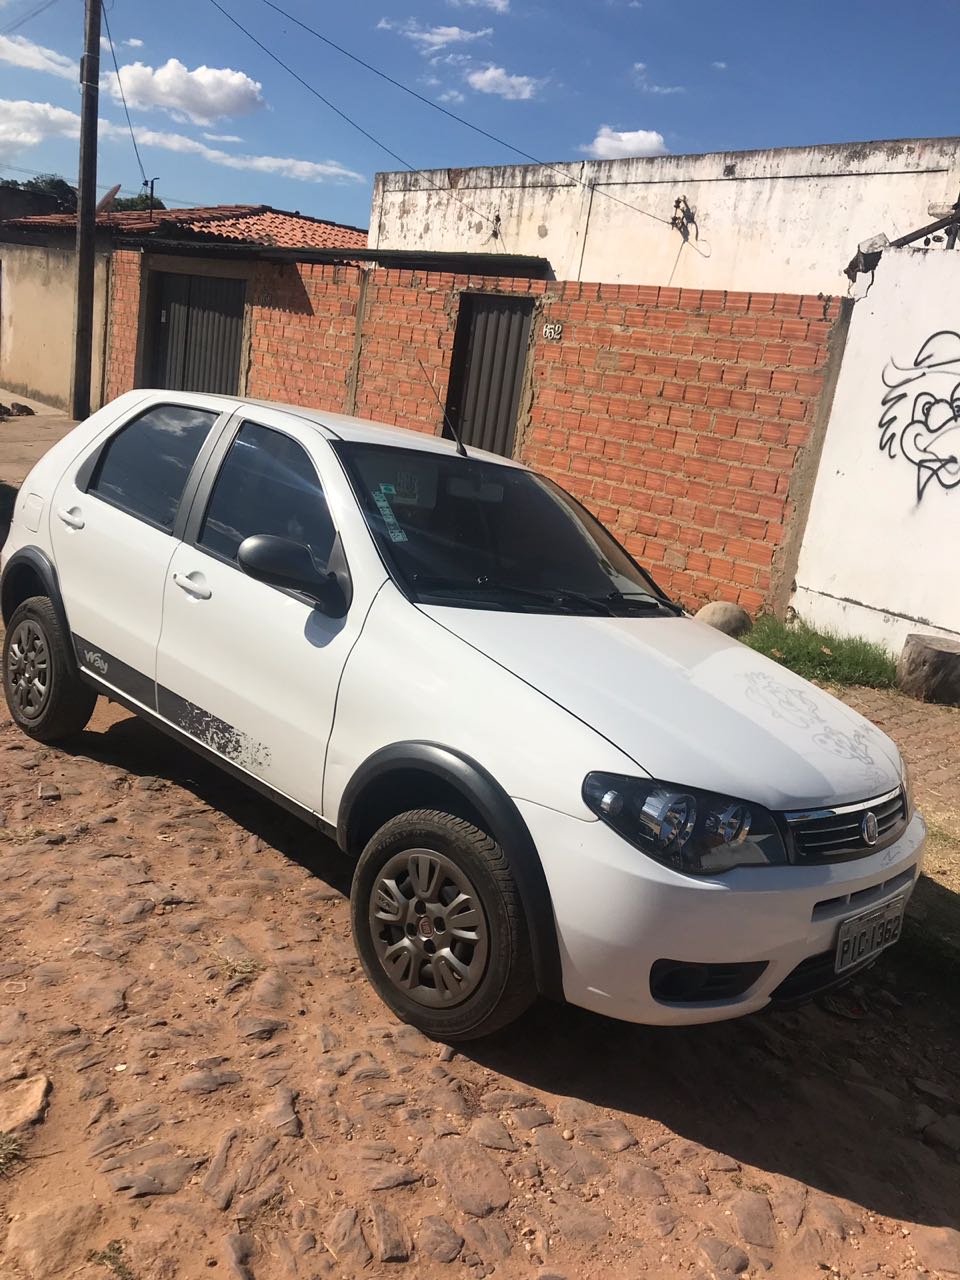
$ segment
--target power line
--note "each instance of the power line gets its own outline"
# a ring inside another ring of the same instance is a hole
[[[52,6],[57,0],[43,0],[43,2],[7,26],[0,30],[0,35],[7,35],[16,30]]]
[[[339,117],[403,167],[425,179],[437,191],[454,199],[470,212],[490,223],[499,232],[499,223],[493,218],[470,206],[453,192],[439,186],[431,181],[425,172],[405,160],[322,94],[255,36],[226,9],[216,0],[210,0],[211,4],[256,45],[263,52],[295,79],[309,92]]]
[[[117,83],[129,131],[131,140],[142,179],[145,189],[149,184],[139,151],[132,124],[126,100],[119,68],[108,20],[106,8],[102,8],[102,14],[117,79]]]
[[[567,179],[570,183],[589,188],[591,184],[556,166],[543,161],[519,147],[473,123],[423,95],[347,49],[288,12],[272,0],[261,0],[267,6],[322,42],[378,77],[425,105],[517,155]],[[674,226],[673,222],[613,195],[601,188],[595,187],[599,194],[640,214],[668,226]]]

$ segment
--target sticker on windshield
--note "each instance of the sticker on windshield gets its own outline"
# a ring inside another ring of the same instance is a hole
[[[378,491],[372,496],[385,522],[387,535],[392,542],[399,543],[407,541],[407,536],[400,527],[396,517],[384,493]]]

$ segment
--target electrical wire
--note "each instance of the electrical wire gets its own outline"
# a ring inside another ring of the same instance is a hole
[[[41,171],[0,162],[0,168],[37,177],[50,177],[49,172]],[[175,202],[177,206],[188,208],[201,208],[208,207],[206,203],[193,200],[187,200],[169,194],[166,198]],[[121,192],[127,195],[134,196],[142,194],[142,190],[121,187]],[[104,191],[113,190],[110,184],[98,183],[96,189]]]
[[[114,44],[109,25],[106,8],[102,6],[101,11],[117,79],[117,83],[136,159],[141,175],[144,189],[150,185],[141,158],[125,96]]]
[[[325,44],[370,72],[425,105],[502,147],[547,170],[563,177],[570,183],[588,188],[591,184],[555,165],[545,162],[519,147],[477,125],[418,92],[352,52],[293,15],[272,0],[261,0],[264,4]],[[637,213],[668,226],[674,225],[671,219],[662,217],[611,194],[602,188],[594,187],[599,194]]]
[[[499,225],[494,218],[470,206],[455,193],[432,182],[427,173],[405,160],[322,94],[261,41],[216,0],[210,0],[211,4],[262,51],[295,79],[303,87],[339,117],[403,167],[425,179],[436,191],[455,200],[471,213],[495,226],[499,235]]]
[[[18,29],[32,19],[51,7],[58,0],[43,0],[43,2],[16,20],[0,30],[0,35],[7,35]]]

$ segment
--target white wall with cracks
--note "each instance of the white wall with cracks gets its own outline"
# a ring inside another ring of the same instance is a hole
[[[793,606],[806,621],[850,635],[864,635],[899,653],[906,635],[917,631],[960,638],[960,251],[906,248],[884,252],[869,290],[854,305],[798,563]]]
[[[927,223],[929,204],[956,201],[960,185],[960,138],[941,138],[831,145],[698,155],[663,155],[571,163],[435,170],[428,173],[379,173],[376,178],[370,219],[371,248],[526,254],[548,258],[557,279],[730,290],[845,295],[849,285],[842,273],[861,241],[883,232],[892,240]],[[670,225],[677,199],[684,199],[681,229]]]

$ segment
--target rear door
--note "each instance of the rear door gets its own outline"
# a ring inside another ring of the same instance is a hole
[[[282,428],[245,418],[221,442],[193,507],[184,537],[167,566],[157,670],[159,711],[167,720],[224,759],[314,812],[321,812],[324,759],[342,670],[384,573],[354,575],[352,600],[346,618],[329,618],[297,595],[252,579],[241,571],[235,556],[242,540],[256,534],[274,534],[307,544],[318,566],[327,565],[338,533],[328,501],[327,473],[340,467],[320,433],[284,415]]]
[[[155,655],[159,634],[165,574],[176,545],[176,531],[182,499],[195,466],[212,441],[219,414],[217,409],[171,403],[154,404],[138,413],[90,450],[66,475],[55,490],[50,517],[52,546],[64,605],[80,666],[148,708],[154,708]]]

